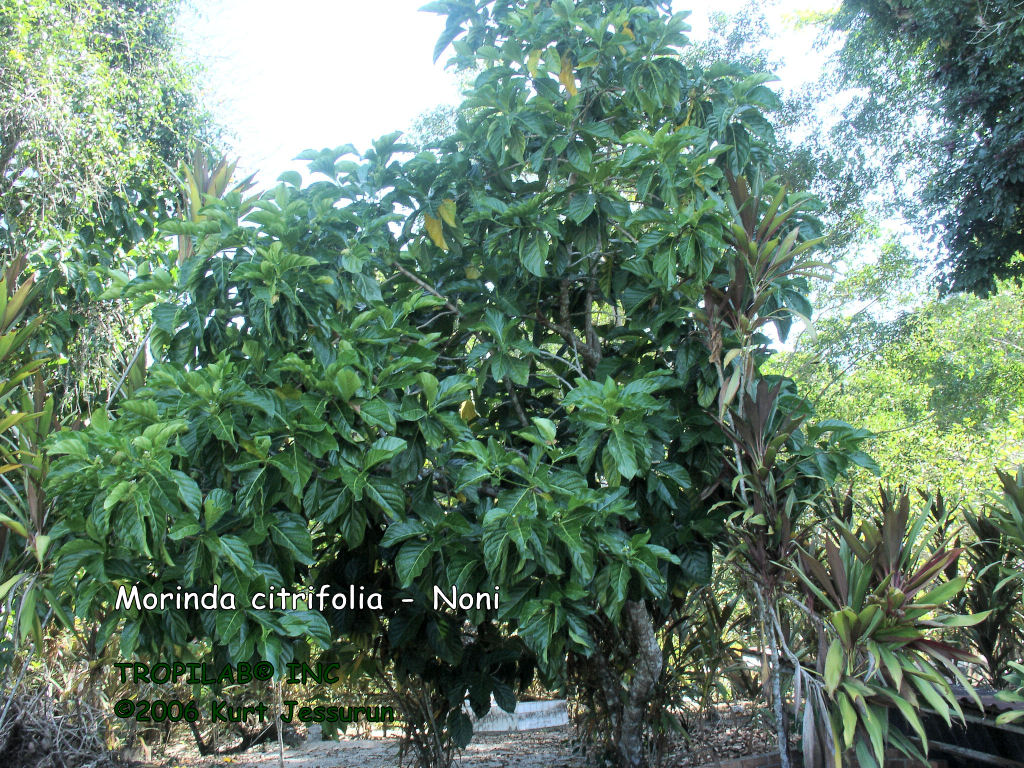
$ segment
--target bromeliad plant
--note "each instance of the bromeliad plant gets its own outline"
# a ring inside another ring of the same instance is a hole
[[[945,580],[947,570],[963,551],[935,541],[934,531],[944,529],[944,519],[934,520],[927,502],[915,510],[906,491],[895,494],[882,488],[874,505],[855,514],[852,496],[833,497],[828,533],[801,553],[798,573],[806,591],[806,609],[816,619],[827,649],[824,659],[819,659],[820,685],[811,686],[806,704],[814,725],[804,730],[804,748],[815,765],[880,767],[887,744],[923,761],[929,747],[919,711],[926,707],[938,713],[949,725],[952,715],[964,716],[949,680],[956,680],[977,700],[971,685],[958,663],[985,664],[982,658],[943,637],[945,629],[970,626],[984,619],[985,615],[966,616],[951,612],[947,606],[963,589],[967,580],[960,576]],[[892,726],[890,713],[899,713],[910,726],[911,736]]]

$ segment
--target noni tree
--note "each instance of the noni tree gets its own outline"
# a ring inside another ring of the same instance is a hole
[[[361,155],[349,146],[309,153],[311,183],[289,172],[275,189],[247,201],[237,192],[209,202],[201,220],[172,228],[194,241],[189,258],[138,274],[125,291],[153,304],[152,365],[146,385],[86,429],[57,438],[50,486],[62,511],[55,579],[70,592],[78,615],[101,618],[104,639],[119,630],[120,652],[171,653],[186,645],[234,661],[268,658],[277,666],[319,644],[328,657],[377,674],[401,704],[409,737],[422,763],[442,763],[472,735],[463,701],[482,713],[493,696],[506,709],[537,668],[548,685],[570,685],[599,718],[606,754],[619,766],[644,766],[664,676],[664,629],[680,610],[687,586],[710,579],[712,546],[727,516],[748,512],[741,452],[743,404],[761,390],[771,334],[784,338],[794,317],[807,316],[805,273],[816,226],[804,203],[773,183],[771,128],[760,111],[775,104],[765,77],[721,63],[705,69],[683,65],[686,23],[655,3],[452,0],[430,6],[449,18],[437,55],[452,47],[455,67],[478,71],[448,137],[418,151],[387,135]],[[759,433],[811,494],[847,462],[842,424],[802,430],[809,409],[790,384],[773,379],[773,419]],[[239,596],[299,585],[381,595],[380,605],[255,608],[115,610],[117,587],[137,583],[152,591],[218,586]],[[498,596],[450,607],[436,595]]]

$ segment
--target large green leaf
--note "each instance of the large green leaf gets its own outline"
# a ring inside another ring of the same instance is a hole
[[[407,587],[419,576],[430,561],[433,554],[433,547],[427,542],[417,539],[411,539],[404,542],[395,559],[396,572],[399,582],[403,587]]]

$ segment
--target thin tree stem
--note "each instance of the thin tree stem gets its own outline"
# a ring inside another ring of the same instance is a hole
[[[452,312],[458,316],[461,316],[461,312],[457,308],[449,299],[440,293],[432,286],[416,275],[401,265],[396,263],[395,266],[397,270],[429,293],[445,302],[445,306]]]

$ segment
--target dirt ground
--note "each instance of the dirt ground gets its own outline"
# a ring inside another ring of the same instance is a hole
[[[521,732],[477,734],[456,763],[464,768],[583,768],[585,761],[573,752],[569,726]],[[689,740],[680,740],[665,764],[673,768],[703,765],[714,761],[773,751],[774,738],[755,713],[733,712],[712,722],[700,721],[688,723]],[[296,747],[285,747],[285,768],[393,768],[399,765],[399,745],[397,737],[371,739],[347,738],[340,741],[308,740]],[[277,743],[262,745],[244,754],[225,757],[207,758],[173,755],[151,764],[150,768],[269,768],[277,765]]]
[[[512,733],[477,734],[456,764],[467,768],[580,768],[584,763],[572,756],[567,727]],[[393,768],[399,765],[399,750],[397,737],[367,739],[344,739],[340,741],[307,741],[297,747],[285,747],[285,768]],[[276,744],[266,744],[241,755],[213,758],[174,757],[152,765],[168,768],[211,768],[222,766],[233,768],[270,768],[277,765],[278,754]]]

